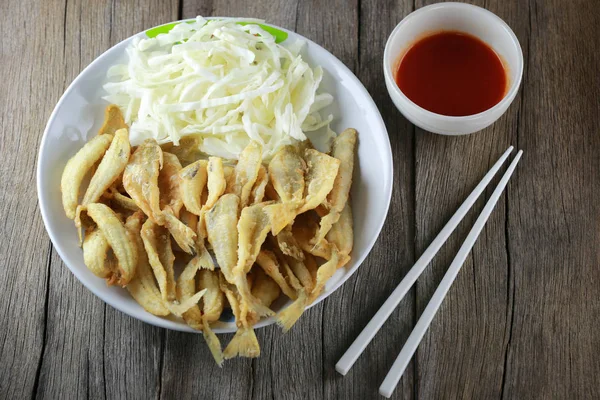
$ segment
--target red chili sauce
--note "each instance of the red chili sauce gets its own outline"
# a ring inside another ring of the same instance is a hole
[[[478,38],[461,32],[445,31],[424,38],[418,41],[404,54],[399,63],[395,78],[399,88],[409,99],[421,107],[435,113],[450,116],[465,116],[480,113],[499,103],[505,94],[507,86],[507,74],[499,57],[493,49]]]

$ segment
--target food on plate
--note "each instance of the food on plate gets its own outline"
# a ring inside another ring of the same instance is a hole
[[[198,257],[194,257],[185,267],[179,276],[176,287],[177,299],[179,302],[183,302],[193,296],[196,292],[196,274],[200,267],[200,261]],[[195,304],[182,315],[186,323],[193,328],[199,330],[203,329],[202,313],[198,304]]]
[[[179,248],[186,253],[191,254],[195,253],[195,241],[197,234],[193,230],[178,219],[170,206],[166,206],[163,212],[165,226],[172,236]]]
[[[141,235],[142,224],[145,217],[141,211],[137,211],[132,216],[128,217],[125,225],[133,239],[138,253],[138,261],[135,275],[126,287],[129,292],[134,298],[144,309],[152,314],[159,316],[168,316],[170,312],[162,299],[162,295],[156,284],[155,276],[146,253]]]
[[[134,200],[127,196],[119,192],[118,188],[112,187],[105,193],[104,197],[108,198],[112,204],[116,207],[129,211],[133,211],[134,212],[140,210]]]
[[[142,211],[155,223],[162,224],[164,220],[160,206],[160,196],[158,184],[159,173],[163,166],[163,152],[154,139],[148,139],[136,148],[132,155],[123,173],[123,185],[126,192],[135,202]]]
[[[146,252],[151,266],[154,272],[162,297],[165,302],[172,302],[176,300],[174,270],[174,264],[175,256],[172,250],[172,246],[168,230],[158,225],[149,218],[144,223],[141,230],[141,235]]]
[[[298,242],[294,236],[291,225],[288,225],[276,235],[277,245],[282,252],[286,255],[294,258],[298,260],[304,260],[304,254]]]
[[[67,217],[71,219],[75,219],[78,202],[80,187],[85,176],[96,163],[101,159],[111,143],[113,136],[109,134],[97,136],[84,145],[67,163],[63,171],[61,182],[62,203]]]
[[[249,203],[253,205],[260,203],[264,200],[266,186],[269,180],[269,176],[268,175],[267,170],[262,164],[259,169],[256,181],[253,187],[250,195],[250,199]]]
[[[116,284],[122,286],[126,286],[133,277],[137,266],[138,256],[137,248],[134,241],[117,214],[112,209],[105,205],[100,203],[93,203],[84,207],[84,210],[94,223],[105,238],[116,258],[117,262],[116,268],[112,272],[112,277],[108,284]]]
[[[292,202],[299,204],[304,197],[306,163],[299,153],[296,147],[288,145],[283,147],[273,158],[269,164],[268,169],[273,186],[281,202],[286,203]]]
[[[205,216],[205,220],[208,240],[214,252],[219,267],[227,282],[234,283],[233,270],[237,263],[238,255],[237,256],[238,242],[237,224],[239,217],[239,198],[234,194],[225,194],[219,199]]]
[[[127,129],[120,129],[116,131],[109,147],[102,159],[90,181],[89,185],[81,202],[82,206],[92,203],[97,202],[105,191],[114,183],[123,172],[128,162],[130,154],[130,146]]]
[[[329,128],[330,118],[322,119],[319,113],[333,98],[317,92],[323,71],[306,65],[296,48],[284,48],[256,24],[239,25],[236,21],[207,21],[198,17],[193,23],[177,25],[170,33],[137,42],[129,50],[129,64],[113,67],[108,74],[117,80],[106,84],[107,98],[118,104],[106,107],[104,124],[98,133],[66,164],[60,184],[66,216],[73,219],[82,240],[83,260],[92,273],[112,285],[124,286],[145,311],[160,317],[180,318],[192,328],[201,332],[217,364],[235,356],[258,357],[261,349],[253,328],[262,317],[274,315],[285,331],[289,330],[308,306],[318,298],[330,277],[350,260],[353,244],[353,223],[349,199],[357,142],[357,131],[349,128],[337,136]],[[224,349],[214,331],[227,308],[231,310],[238,331]],[[333,148],[321,152],[303,133],[325,127],[324,139]],[[89,183],[80,200],[80,188],[88,175]],[[276,313],[282,303],[287,298],[290,304]]]
[[[319,204],[323,203],[329,193],[333,188],[335,180],[337,176],[340,164],[340,160],[326,154],[320,152],[314,149],[307,149],[304,154],[304,158],[306,162],[307,166],[305,189],[305,196],[303,204],[298,213],[303,213],[307,211],[315,209]]]
[[[108,134],[113,135],[120,129],[127,129],[128,127],[124,120],[123,116],[118,106],[114,104],[112,104],[105,108],[105,115],[104,122],[102,126],[98,131],[98,135]]]
[[[207,183],[207,160],[199,160],[180,170],[181,187],[182,199],[186,209],[195,214],[200,216],[202,207],[201,202],[202,193]]]
[[[297,298],[296,288],[292,288],[284,276],[284,272],[287,274],[287,271],[282,271],[282,269],[274,253],[268,250],[261,250],[257,257],[257,263],[264,272],[276,282],[286,296],[293,300]]]
[[[90,271],[100,278],[107,278],[113,274],[113,268],[111,260],[108,257],[108,252],[110,247],[105,237],[99,229],[91,229],[86,235],[82,246],[84,262]]]
[[[339,220],[342,211],[347,204],[349,194],[352,181],[352,176],[354,163],[355,149],[357,138],[357,132],[353,129],[347,129],[334,139],[332,147],[331,155],[340,161],[339,171],[335,179],[334,186],[327,196],[326,202],[322,203],[329,214],[322,216],[320,228],[317,235],[313,240],[314,244],[322,241],[335,223]]]
[[[351,207],[349,203],[347,203],[341,212],[338,221],[332,225],[331,229],[326,236],[327,242],[335,245],[341,254],[342,254],[348,257],[353,247],[353,224]]]
[[[221,367],[223,360],[223,355],[220,342],[218,338],[210,328],[210,324],[218,321],[223,311],[225,303],[224,293],[221,290],[219,282],[219,272],[213,270],[201,269],[198,274],[198,289],[206,291],[202,300],[202,319],[203,323],[202,328],[204,338],[217,364]]]
[[[321,67],[311,67],[300,54],[303,43],[290,40],[280,44],[273,36],[259,25],[260,20],[228,19],[210,20],[199,17],[192,21],[174,26],[170,32],[146,39],[136,39],[127,50],[128,62],[111,67],[107,74],[108,81],[104,86],[107,101],[119,106],[124,113],[124,120],[129,125],[132,145],[138,145],[147,139],[154,139],[159,143],[187,144],[186,154],[194,154],[198,151],[227,159],[238,159],[242,150],[253,140],[262,146],[263,156],[267,161],[281,146],[305,140],[307,132],[322,130],[330,140],[334,135],[329,126],[333,115],[322,116],[321,112],[334,101],[332,95],[318,90],[324,73]]]
[[[253,276],[252,295],[261,301],[264,306],[270,307],[273,302],[278,299],[281,293],[281,289],[274,280],[264,273],[262,269],[258,268],[252,271]],[[260,317],[257,313],[252,313],[249,318],[249,322],[253,325],[257,323]]]
[[[163,151],[163,164],[158,177],[159,197],[159,202],[160,208],[164,210],[168,206],[170,211],[177,217],[183,204],[181,190],[182,183],[179,174],[182,168],[182,166],[177,157],[173,154]]]

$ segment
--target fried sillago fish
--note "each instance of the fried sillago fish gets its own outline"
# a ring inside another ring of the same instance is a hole
[[[127,166],[123,174],[123,185],[126,191],[144,213],[153,221],[160,225],[164,224],[164,217],[160,208],[160,194],[158,184],[158,179],[160,170],[163,164],[163,154],[161,148],[154,139],[147,139],[134,151]]]
[[[205,203],[202,207],[199,214],[198,228],[197,229],[199,240],[203,240],[207,237],[205,219],[205,213],[214,206],[217,201],[225,191],[227,186],[222,159],[218,157],[209,157],[207,168],[207,181],[206,185],[207,189],[207,198]]]
[[[266,208],[266,212],[269,216],[271,220],[271,231],[273,235],[278,235],[281,230],[292,223],[304,201],[303,199],[305,187],[305,181],[304,177],[306,168],[306,163],[298,153],[297,149],[292,146],[285,146],[278,151],[270,162],[268,167],[270,184],[276,193],[280,203],[274,204]],[[271,195],[268,197],[275,197]]]
[[[201,200],[202,193],[207,183],[207,160],[198,160],[182,169],[179,174],[182,184],[182,196],[183,202],[187,210],[197,215],[200,215],[202,207]]]
[[[126,219],[125,227],[130,233],[136,245],[138,252],[138,261],[135,275],[126,288],[132,296],[144,309],[152,314],[159,316],[165,316],[171,314],[163,300],[160,292],[156,284],[154,275],[147,256],[141,236],[141,229],[143,221],[145,217],[141,211],[138,211]]]
[[[228,283],[225,277],[221,274],[220,285],[221,289],[227,298],[236,320],[237,331],[233,338],[225,349],[223,353],[225,359],[229,359],[237,356],[254,358],[260,356],[260,347],[254,331],[248,319],[242,319],[242,304],[236,287]]]
[[[311,273],[305,264],[302,260],[298,260],[292,257],[285,255],[281,253],[280,255],[281,259],[285,260],[291,271],[298,280],[303,287],[309,292],[313,289],[316,283]]]
[[[203,137],[200,135],[191,135],[180,138],[179,145],[175,145],[172,143],[167,143],[160,146],[165,151],[169,152],[177,156],[184,167],[196,161],[202,157],[201,145],[203,141]]]
[[[243,326],[238,328],[234,336],[225,349],[223,353],[225,359],[230,359],[237,356],[251,358],[255,358],[260,356],[260,347],[256,335],[252,326]]]
[[[348,202],[343,209],[337,222],[333,224],[331,230],[326,234],[326,241],[336,246],[341,254],[349,255],[351,253],[353,246],[353,221],[350,203]]]
[[[240,199],[240,206],[244,207],[249,203],[249,199],[253,185],[256,181],[262,162],[262,147],[257,141],[251,141],[245,149],[241,153],[237,164],[234,171],[234,181],[232,189],[232,193],[238,195]]]
[[[304,260],[304,253],[298,242],[294,236],[292,230],[292,226],[288,225],[276,235],[276,239],[277,245],[282,252],[286,255],[294,258],[301,261]]]
[[[340,166],[340,160],[312,149],[307,149],[304,154],[304,158],[307,164],[307,168],[305,192],[305,199],[304,203],[298,212],[300,214],[315,208],[325,200],[332,189]]]
[[[198,217],[197,215],[190,212],[185,208],[184,208],[180,211],[180,215],[179,218],[182,223],[189,228],[194,231],[198,230],[197,229],[198,221]]]
[[[352,178],[357,137],[357,131],[353,129],[346,129],[338,136],[333,140],[332,156],[341,161],[340,162],[339,170],[334,182],[333,187],[326,200],[325,205],[330,212],[321,219],[320,229],[312,242],[317,243],[323,240],[332,227],[338,220],[342,212],[348,201],[350,188],[352,183]]]
[[[297,293],[296,289],[292,287],[282,272],[278,261],[274,253],[268,250],[261,250],[258,255],[256,261],[266,274],[274,280],[286,296],[293,300],[297,299]]]
[[[304,157],[307,167],[304,189],[304,198],[302,202],[284,202],[271,205],[265,208],[265,212],[270,216],[272,229],[272,235],[276,235],[287,226],[293,223],[296,216],[317,207],[324,201],[331,190],[336,176],[338,172],[340,161],[316,150],[310,149],[306,149]],[[283,195],[278,192],[279,198]]]
[[[268,166],[269,178],[281,201],[285,203],[292,202],[299,203],[303,200],[305,185],[305,179],[306,163],[300,155],[295,147],[290,145],[285,146],[274,155]]]
[[[91,179],[88,187],[81,203],[84,206],[88,204],[97,202],[105,191],[115,182],[124,170],[129,160],[131,149],[129,141],[129,135],[127,129],[120,129],[115,133],[110,145],[103,157],[94,174]]]
[[[225,191],[226,187],[226,182],[222,160],[220,157],[209,157],[207,167],[207,179],[208,197],[204,207],[211,208]]]
[[[168,206],[163,210],[162,215],[164,220],[164,224],[179,246],[183,251],[189,254],[194,254],[197,234],[194,230],[187,226],[176,217],[171,207]]]
[[[225,303],[224,294],[220,289],[219,282],[219,272],[215,270],[201,269],[198,273],[198,290],[206,289],[207,291],[202,301],[202,310],[205,321],[210,322],[214,322],[218,321],[223,311]]]
[[[263,204],[243,208],[241,217],[237,221],[239,198],[234,194],[228,194],[221,197],[210,211],[205,216],[209,243],[211,244],[221,270],[228,282],[236,286],[241,297],[247,306],[261,315],[272,315],[273,313],[268,307],[264,307],[252,296],[246,280],[246,275],[263,243],[269,230],[268,219],[262,211]]]
[[[159,193],[159,203],[161,210],[168,206],[169,206],[175,216],[179,217],[179,212],[183,205],[182,196],[182,182],[179,173],[182,169],[181,164],[176,155],[163,151],[163,165],[159,173],[158,181]]]
[[[219,283],[219,272],[203,269],[198,272],[198,288],[201,290],[207,290],[202,300],[203,335],[213,357],[218,365],[221,366],[223,361],[223,354],[221,349],[221,345],[219,340],[210,327],[210,323],[218,320],[224,308],[225,301],[223,292],[221,291]]]
[[[249,202],[251,204],[257,204],[262,202],[264,197],[267,184],[269,180],[267,169],[261,165],[258,174],[256,181],[252,189]]]
[[[126,210],[135,212],[140,210],[134,200],[129,197],[122,194],[114,187],[111,187],[109,190],[111,206],[117,206],[122,208]]]
[[[326,283],[336,271],[338,267],[338,252],[334,245],[331,254],[331,259],[319,267],[317,271],[316,283],[311,291],[305,290],[300,290],[297,300],[278,314],[277,319],[278,324],[282,327],[283,331],[286,332],[295,324],[306,308],[309,305],[320,295]]]
[[[221,270],[224,276],[228,282],[234,284],[233,270],[237,264],[238,236],[237,228],[239,204],[240,201],[238,196],[234,194],[226,194],[219,198],[212,208],[206,213],[205,218],[208,241],[212,247]]]
[[[111,264],[107,259],[107,254],[110,247],[107,240],[100,230],[94,229],[86,233],[82,248],[83,252],[84,263],[93,274],[101,278],[109,278],[112,274]]]
[[[195,278],[197,272],[200,267],[200,262],[199,257],[194,257],[185,267],[177,280],[176,289],[177,298],[179,302],[183,302],[187,300],[196,293],[196,282]],[[191,328],[198,330],[202,330],[203,328],[202,314],[200,308],[196,303],[190,309],[183,313],[183,319]]]
[[[106,205],[99,203],[93,203],[86,206],[87,215],[94,221],[106,239],[118,261],[118,267],[115,273],[115,283],[122,286],[126,286],[135,274],[138,260],[138,254],[137,247],[133,239],[115,212]]]
[[[330,258],[331,251],[329,243],[325,241],[320,241],[319,243],[313,244],[310,242],[318,230],[317,222],[311,217],[310,213],[305,213],[296,218],[295,222],[292,228],[293,235],[298,244],[304,251],[321,258],[328,259]]]
[[[288,226],[293,224],[294,220],[298,214],[298,204],[289,202],[291,203],[277,203],[268,205],[263,209],[270,219],[271,231],[272,235],[277,235]]]
[[[93,138],[82,147],[67,163],[64,169],[61,179],[61,185],[62,201],[65,212],[68,218],[74,219],[76,215],[76,209],[78,204],[79,192],[81,184],[84,178],[93,165],[101,159],[109,147],[113,139],[113,135],[107,134],[105,135],[97,136]]]
[[[252,287],[252,295],[259,299],[264,306],[269,307],[280,296],[281,290],[278,284],[261,269],[257,268],[252,271],[254,277]],[[259,315],[255,313],[251,313],[248,317],[249,323],[253,325],[257,323],[260,319]]]
[[[98,135],[109,134],[115,134],[118,130],[123,129],[128,129],[128,127],[124,120],[122,113],[117,105],[112,104],[107,106],[105,110],[105,117],[104,122],[102,126],[98,131]]]
[[[237,226],[238,230],[238,262],[234,272],[237,287],[242,298],[250,311],[256,313],[260,316],[273,314],[272,310],[262,304],[259,299],[252,295],[250,288],[247,282],[246,276],[255,262],[263,244],[270,230],[270,221],[268,216],[264,211],[264,207],[270,203],[259,203],[259,204],[247,207],[242,210]],[[243,311],[242,318],[246,316]]]
[[[268,216],[264,211],[264,207],[270,203],[260,203],[255,205],[249,206],[242,209],[237,226],[238,236],[238,262],[233,274],[247,274],[250,270],[255,261],[258,254],[270,230],[270,221]]]
[[[165,228],[158,225],[149,218],[142,224],[141,235],[146,252],[160,290],[162,298],[166,302],[172,302],[176,300],[176,292],[174,274],[174,255],[172,249],[169,231]]]

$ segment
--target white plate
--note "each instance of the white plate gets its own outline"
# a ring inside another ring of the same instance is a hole
[[[67,266],[85,286],[104,301],[120,311],[150,324],[175,330],[196,332],[180,320],[157,317],[147,312],[122,288],[107,286],[104,280],[93,275],[85,266],[73,222],[66,217],[61,203],[60,178],[66,162],[94,135],[101,124],[106,103],[101,99],[102,85],[109,67],[126,59],[125,50],[135,36],[145,37],[144,31],[121,42],[104,53],[83,70],[67,89],[56,106],[49,120],[43,135],[38,158],[37,185],[40,208],[46,228],[55,248]],[[335,96],[335,105],[328,112],[333,114],[335,118],[332,127],[337,133],[350,126],[359,131],[358,157],[355,168],[352,190],[352,203],[354,215],[354,246],[351,263],[339,270],[328,282],[323,293],[313,305],[329,296],[353,274],[368,254],[377,239],[386,217],[391,197],[393,174],[391,149],[385,125],[375,104],[366,89],[351,71],[333,55],[315,43],[295,33],[285,30],[289,35],[287,40],[300,39],[307,41],[302,55],[312,66],[321,65],[324,70],[324,77],[321,88]],[[218,333],[235,332],[235,324],[231,320],[217,323],[214,330]],[[275,321],[272,317],[261,320],[255,327],[270,325]]]

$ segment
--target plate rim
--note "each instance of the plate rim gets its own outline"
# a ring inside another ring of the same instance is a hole
[[[150,313],[146,311],[140,314],[136,314],[120,307],[115,299],[101,295],[100,292],[85,283],[85,279],[78,273],[77,269],[67,263],[62,250],[50,228],[47,205],[43,200],[41,183],[42,175],[41,161],[44,157],[44,151],[49,134],[49,129],[56,118],[57,113],[68,95],[75,89],[87,70],[91,68],[109,53],[126,46],[133,39],[142,35],[148,30],[164,25],[195,20],[195,18],[189,18],[170,22],[152,27],[132,35],[104,51],[86,66],[73,80],[62,94],[49,117],[42,135],[37,157],[36,176],[36,188],[39,208],[46,232],[62,262],[85,288],[91,292],[102,301],[118,311],[147,324],[170,330],[195,333],[202,333],[178,321],[159,317],[155,320],[149,318]],[[346,275],[332,286],[328,293],[323,293],[311,304],[306,309],[313,307],[334,293],[358,270],[372,250],[388,217],[392,194],[394,178],[394,163],[388,131],[380,111],[372,97],[359,78],[345,64],[329,51],[315,42],[296,32],[263,21],[262,23],[284,31],[288,34],[288,40],[296,36],[305,42],[307,47],[313,46],[323,51],[331,58],[332,64],[354,79],[358,89],[370,105],[374,109],[379,130],[385,133],[384,142],[386,157],[389,161],[388,173],[391,178],[384,183],[384,194],[385,204],[384,217],[376,228],[376,235],[369,239],[364,254],[355,260],[355,265],[347,271]],[[261,319],[254,327],[256,329],[271,325],[277,322],[273,317]],[[214,327],[214,332],[218,334],[223,333],[232,333],[236,330],[228,327]],[[224,17],[212,16],[204,19],[239,19],[234,17]]]

